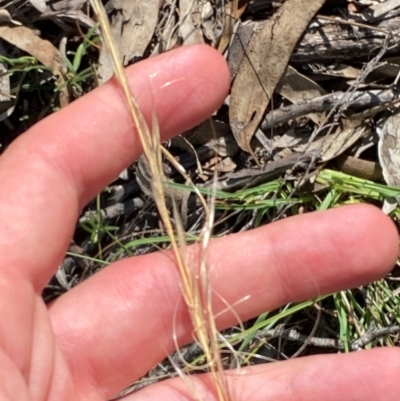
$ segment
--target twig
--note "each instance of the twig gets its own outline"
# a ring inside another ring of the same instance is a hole
[[[349,101],[348,92],[336,92],[325,95],[300,103],[294,104],[273,110],[267,114],[261,125],[261,129],[265,131],[272,127],[302,116],[317,112],[321,112],[345,105],[352,109],[372,107],[393,101],[398,98],[400,92],[396,89],[389,89],[387,90],[381,90],[359,91],[353,92],[352,96]]]
[[[371,25],[361,23],[349,20],[345,20],[341,18],[333,17],[328,16],[318,15],[317,20],[320,19],[332,22],[335,22],[339,24],[342,24],[354,26],[360,28],[368,29],[373,30],[384,33],[386,35],[392,36],[391,32],[383,28],[381,28]]]
[[[367,344],[381,337],[386,336],[391,334],[395,334],[400,332],[400,325],[395,325],[383,328],[370,331],[369,331],[359,338],[351,343],[351,349],[355,351],[365,347]]]
[[[299,333],[296,329],[284,329],[280,327],[276,329],[261,330],[257,333],[257,337],[264,338],[270,340],[277,337],[282,337],[288,340],[302,342],[313,346],[325,348],[333,348],[341,350],[345,349],[343,341],[336,339],[313,337]],[[393,326],[382,328],[365,333],[362,337],[350,343],[350,347],[353,352],[365,347],[369,343],[379,338],[388,335],[400,333],[400,325],[393,325]]]
[[[103,220],[111,219],[120,216],[124,215],[128,215],[135,211],[143,208],[144,204],[143,200],[140,198],[134,198],[134,199],[127,201],[123,203],[117,203],[115,204],[100,210],[101,218]],[[97,211],[87,211],[79,220],[80,223],[85,223],[89,221],[93,216],[97,216]]]

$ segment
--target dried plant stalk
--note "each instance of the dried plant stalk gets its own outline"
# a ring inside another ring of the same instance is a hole
[[[176,205],[174,205],[175,227],[178,236],[176,240],[174,227],[168,211],[164,189],[166,180],[162,166],[162,155],[164,154],[185,177],[189,179],[184,170],[161,144],[159,128],[156,116],[153,112],[152,127],[150,129],[129,87],[126,75],[113,40],[107,16],[100,0],[91,0],[91,5],[99,21],[102,32],[102,38],[112,57],[115,75],[122,90],[144,150],[152,179],[152,190],[156,205],[168,236],[170,237],[171,244],[182,281],[182,294],[189,311],[194,329],[195,338],[203,350],[215,386],[215,390],[219,401],[229,401],[229,395],[228,389],[224,379],[223,368],[218,340],[219,334],[215,322],[211,299],[212,297],[209,279],[209,270],[206,263],[205,254],[211,234],[214,214],[213,208],[208,206],[204,198],[194,186],[196,192],[202,201],[206,212],[206,222],[202,231],[200,244],[201,248],[201,257],[198,266],[191,266],[186,249],[184,230],[178,214]],[[199,399],[195,393],[194,398]]]

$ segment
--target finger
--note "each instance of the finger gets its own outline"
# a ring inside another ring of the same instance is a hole
[[[400,388],[398,384],[398,373],[400,369],[400,349],[393,348],[338,355],[306,357],[288,361],[250,367],[236,371],[226,372],[230,401],[248,400],[257,401],[295,401],[299,400],[316,401],[335,401],[339,400],[354,401],[373,401],[377,400],[396,401],[400,398]],[[190,381],[194,388],[195,394],[191,394],[182,379],[173,379],[150,386],[136,393],[126,397],[126,401],[144,400],[149,401],[159,400],[161,395],[163,399],[171,401],[191,401],[197,399],[212,401],[218,401],[209,375],[190,376]]]
[[[397,232],[392,222],[377,209],[370,206],[352,206],[329,211],[294,217],[251,231],[216,240],[210,244],[208,258],[211,271],[213,290],[234,307],[237,313],[245,320],[289,302],[299,301],[364,283],[378,278],[390,270],[395,263],[397,252]],[[158,253],[121,261],[106,269],[58,299],[50,308],[52,322],[60,344],[80,386],[100,389],[108,398],[145,373],[174,349],[173,333],[181,344],[191,341],[192,329],[185,306],[179,301],[181,292],[178,273],[171,253]],[[226,313],[218,318],[219,328],[238,323],[233,313]],[[220,298],[215,297],[214,309],[216,313],[227,308]],[[237,302],[250,295],[250,299],[245,302]],[[191,252],[196,256],[196,248],[191,247]]]
[[[113,80],[35,126],[13,143],[2,156],[0,163],[0,181],[7,190],[0,193],[0,220],[7,235],[1,239],[2,269],[15,269],[34,282],[39,292],[47,281],[62,258],[71,237],[79,211],[83,205],[113,179],[141,153],[141,147],[120,89]],[[128,69],[128,76],[135,94],[145,115],[151,115],[155,109],[164,139],[188,129],[208,117],[222,101],[229,87],[229,74],[224,60],[217,52],[207,46],[194,46],[184,48],[141,62]]]

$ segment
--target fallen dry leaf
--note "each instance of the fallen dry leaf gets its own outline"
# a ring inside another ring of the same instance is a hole
[[[236,22],[244,12],[247,6],[248,1],[244,2],[242,1],[239,5],[239,0],[230,0],[225,3],[224,10],[223,25],[223,29],[220,40],[218,46],[218,52],[223,53],[231,40],[232,35],[234,28]]]
[[[7,9],[0,9],[0,23],[8,23],[19,26],[22,25],[21,22],[18,21],[13,19]]]
[[[319,85],[314,81],[302,74],[292,67],[289,66],[284,76],[280,81],[275,91],[293,104],[307,101],[326,94],[327,92]],[[324,121],[326,113],[322,112],[323,113],[311,113],[307,116],[318,125],[320,125]]]
[[[342,154],[353,145],[362,137],[370,133],[371,128],[362,122],[364,121],[356,120],[349,120],[343,119],[335,132],[327,136],[325,135],[315,140],[310,145],[309,143],[296,146],[294,149],[298,152],[302,153],[304,152],[317,153],[320,161],[325,162],[329,161]]]
[[[378,152],[379,159],[385,181],[389,186],[400,187],[400,114],[397,112],[389,117],[384,124],[382,130],[378,130],[379,137]]]
[[[45,11],[47,6],[46,5],[46,0],[29,0],[29,3],[40,12],[44,12]]]
[[[64,12],[81,9],[87,2],[87,0],[61,0],[59,1],[55,1],[47,2],[46,12],[59,11]]]
[[[180,16],[179,27],[179,35],[185,45],[204,43],[203,33],[201,27],[203,17],[202,16],[204,4],[198,0],[180,0],[179,3]]]
[[[252,38],[247,49],[246,55],[240,67],[232,88],[230,108],[230,122],[233,133],[240,147],[247,152],[252,153],[250,142],[257,128],[268,105],[276,86],[285,72],[291,54],[297,42],[313,17],[325,2],[325,0],[308,1],[304,0],[287,0],[268,21],[261,31],[255,34]]]
[[[15,102],[15,98],[10,94],[11,87],[10,86],[10,77],[7,73],[8,69],[6,64],[0,62],[0,122],[2,121],[10,115],[14,109]],[[0,55],[6,55],[4,47],[0,41]]]
[[[394,114],[389,117],[384,124],[382,130],[378,130],[379,137],[378,150],[379,161],[382,168],[382,173],[385,181],[389,186],[400,188],[400,115],[398,109]],[[392,198],[388,197],[385,201],[382,209],[384,213],[389,214],[399,204],[400,198]]]
[[[22,50],[30,54],[47,67],[50,68],[56,78],[57,85],[64,83],[64,77],[67,71],[66,65],[58,49],[55,47],[48,41],[41,38],[36,35],[35,31],[23,26],[4,26],[0,26],[0,38],[1,38]],[[63,107],[68,104],[69,100],[68,92],[67,88],[60,91],[60,105]]]
[[[145,1],[137,0],[126,1],[120,0],[111,0],[107,5],[107,12],[112,14],[111,21],[112,31],[114,38],[114,43],[118,45],[118,50],[122,61],[125,66],[134,59],[142,57],[152,37],[156,27],[158,19],[160,0],[149,0]],[[104,46],[101,53],[100,60],[101,66],[98,73],[101,77],[101,82],[104,82],[111,78],[113,74],[112,64],[110,61],[108,51],[106,46]]]

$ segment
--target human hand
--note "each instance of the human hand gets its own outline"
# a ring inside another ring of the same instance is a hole
[[[42,301],[41,292],[63,258],[82,207],[139,155],[141,148],[117,83],[110,82],[38,124],[13,143],[0,159],[0,218],[2,230],[0,237],[0,372],[0,400],[36,401],[47,400],[107,400],[145,373],[174,349],[173,329],[181,345],[191,340],[190,320],[183,303],[175,310],[180,294],[179,275],[171,257],[158,253],[122,260],[108,267],[56,300],[48,308]],[[243,320],[286,303],[302,300],[375,280],[389,271],[396,260],[398,241],[395,226],[378,210],[369,206],[352,206],[325,212],[308,214],[285,220],[251,231],[212,241],[208,252],[214,289],[231,304],[250,294],[250,299],[234,308]],[[252,400],[397,401],[400,396],[398,377],[400,369],[400,349],[376,349],[353,354],[316,356],[246,368],[240,376],[235,372],[227,373],[233,399]],[[229,87],[229,74],[223,59],[209,47],[195,46],[180,49],[140,63],[127,69],[132,87],[145,114],[150,115],[155,106],[164,139],[190,128],[205,119],[222,101]],[[126,397],[129,401],[181,400],[192,399],[181,379],[173,379],[146,388]],[[215,399],[206,374],[194,378],[196,389],[205,400]],[[228,313],[217,319],[220,328],[235,324],[235,317]],[[214,311],[225,309],[221,301],[215,300]],[[151,88],[162,88],[152,95]]]

